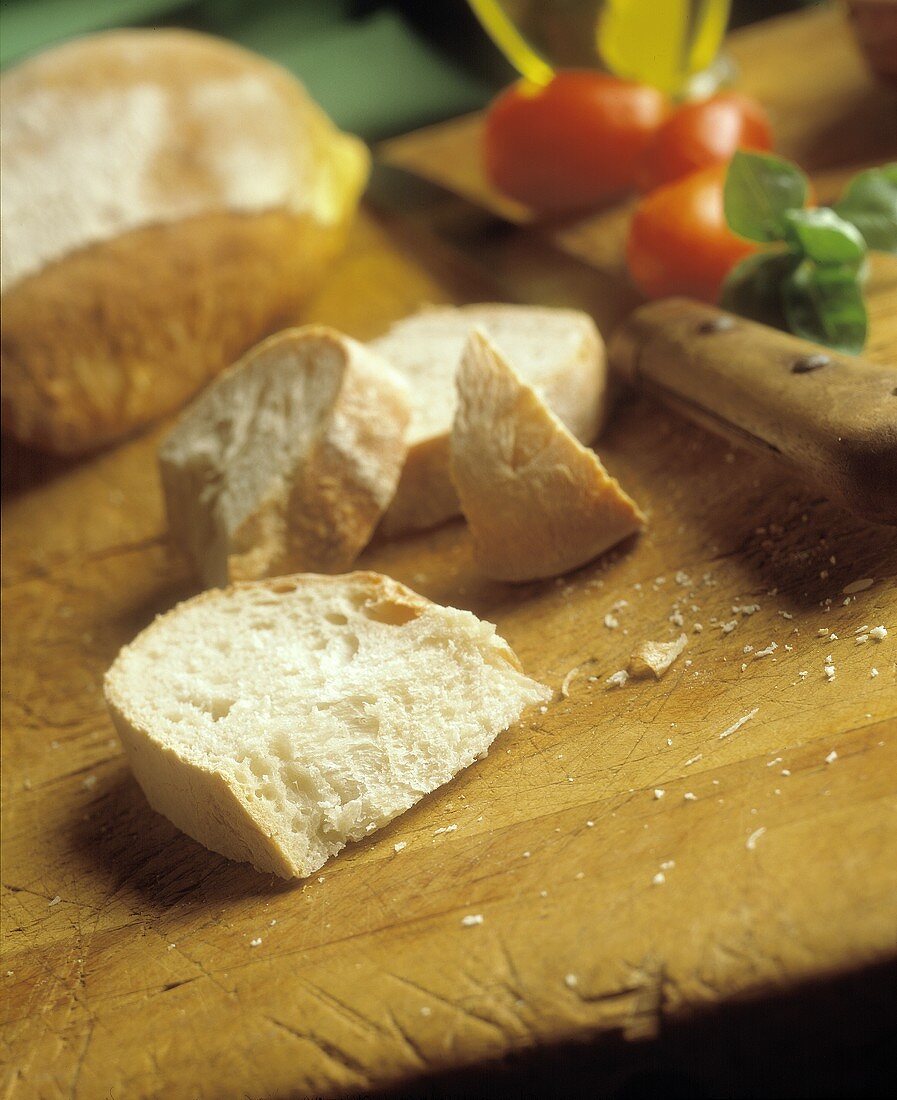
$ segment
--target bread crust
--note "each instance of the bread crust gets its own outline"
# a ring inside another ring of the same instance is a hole
[[[394,496],[407,455],[407,430],[410,412],[404,392],[385,373],[377,379],[371,371],[353,369],[354,357],[350,355],[336,412],[341,421],[338,432],[322,431],[304,467],[303,476],[293,487],[285,508],[289,520],[283,554],[268,572],[273,575],[295,571],[298,567],[336,573],[350,569],[368,541]],[[347,476],[347,465],[355,467],[364,477]],[[377,371],[377,363],[371,352],[371,362]],[[232,570],[232,579],[243,579]]]
[[[475,330],[468,339],[457,380],[459,398],[451,438],[452,474],[472,537],[476,561],[485,574],[497,580],[521,582],[554,576],[583,565],[642,527],[646,517],[603,467],[595,453],[582,445],[514,370],[481,330]]]
[[[113,724],[125,750],[131,768],[151,807],[166,817],[179,829],[211,850],[234,861],[251,863],[257,870],[288,878],[301,875],[303,870],[279,843],[275,828],[258,806],[250,813],[240,788],[226,777],[185,757],[130,721],[117,701],[114,689],[106,686],[106,702]]]
[[[444,434],[412,443],[409,447],[395,494],[377,530],[378,538],[388,539],[439,525],[458,515],[461,509],[456,490],[450,474],[450,435]]]
[[[58,454],[80,454],[102,447],[175,410],[262,337],[295,321],[302,301],[344,242],[347,224],[321,226],[308,216],[275,211],[254,215],[217,214],[139,230],[72,255],[16,285],[2,299],[2,427],[22,441]]]

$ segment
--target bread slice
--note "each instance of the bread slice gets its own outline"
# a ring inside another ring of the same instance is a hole
[[[457,378],[458,402],[451,437],[452,474],[474,543],[476,560],[486,574],[499,580],[524,581],[552,576],[584,564],[640,528],[646,520],[638,508],[603,467],[595,453],[580,444],[531,387],[523,381],[483,332],[477,329],[467,341]]]
[[[481,327],[576,437],[586,443],[595,439],[604,415],[606,379],[604,345],[592,319],[576,310],[482,303],[474,306],[428,308],[404,320],[369,345],[387,360],[409,381],[412,409],[408,456],[395,497],[383,521],[382,532],[388,536],[441,523],[459,513],[459,503],[450,476],[449,439],[456,400],[455,377],[467,336],[474,327]]]
[[[285,331],[264,341],[226,372],[186,410],[160,449],[159,458],[171,534],[190,556],[207,586],[297,571],[340,572],[351,566],[393,496],[406,451],[405,437],[409,414],[403,382],[372,351],[331,329],[315,326]]]
[[[524,675],[513,652],[491,625],[464,611],[438,606],[386,576],[358,572],[341,576],[300,575],[206,592],[160,617],[121,652],[104,680],[108,707],[135,774],[151,805],[192,837],[223,855],[285,877],[310,875],[346,845],[378,829],[486,753],[496,735],[518,719],[525,706],[548,699],[550,691]]]

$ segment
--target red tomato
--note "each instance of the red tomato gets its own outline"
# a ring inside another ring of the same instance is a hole
[[[639,176],[639,188],[648,191],[712,164],[729,161],[737,149],[769,150],[773,144],[770,122],[762,105],[754,99],[735,92],[726,92],[700,102],[686,104],[673,113],[660,127],[646,150]]]
[[[581,210],[635,185],[637,170],[649,141],[669,111],[667,98],[655,88],[588,71],[566,71],[558,73],[547,86],[540,87],[521,81],[507,89],[493,103],[487,115],[484,142],[485,167],[488,178],[500,191],[535,209],[548,211]]]
[[[757,251],[758,246],[737,236],[727,226],[723,207],[723,188],[728,164],[709,167],[658,189],[642,199],[635,211],[628,236],[626,252],[629,269],[635,283],[647,297],[656,298],[682,294],[711,302],[716,302],[723,279],[736,262]]]

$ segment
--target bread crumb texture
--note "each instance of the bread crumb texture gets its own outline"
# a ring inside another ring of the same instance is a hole
[[[107,703],[133,770],[151,804],[187,833],[216,852],[285,877],[311,875],[350,841],[367,836],[485,754],[497,734],[516,721],[526,706],[548,700],[551,691],[523,675],[513,651],[490,624],[466,612],[433,604],[392,579],[369,572],[341,576],[297,575],[204,593],[160,617],[121,652],[104,680]]]

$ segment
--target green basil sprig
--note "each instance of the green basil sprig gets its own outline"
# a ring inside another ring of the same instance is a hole
[[[810,188],[807,178],[794,164],[773,155],[738,151],[731,161],[724,188],[724,211],[729,226],[736,234],[769,247],[739,263],[726,278],[721,297],[722,307],[851,354],[861,350],[866,340],[867,318],[862,292],[868,248],[897,253],[897,163],[865,171],[854,178],[835,207],[804,208]]]

